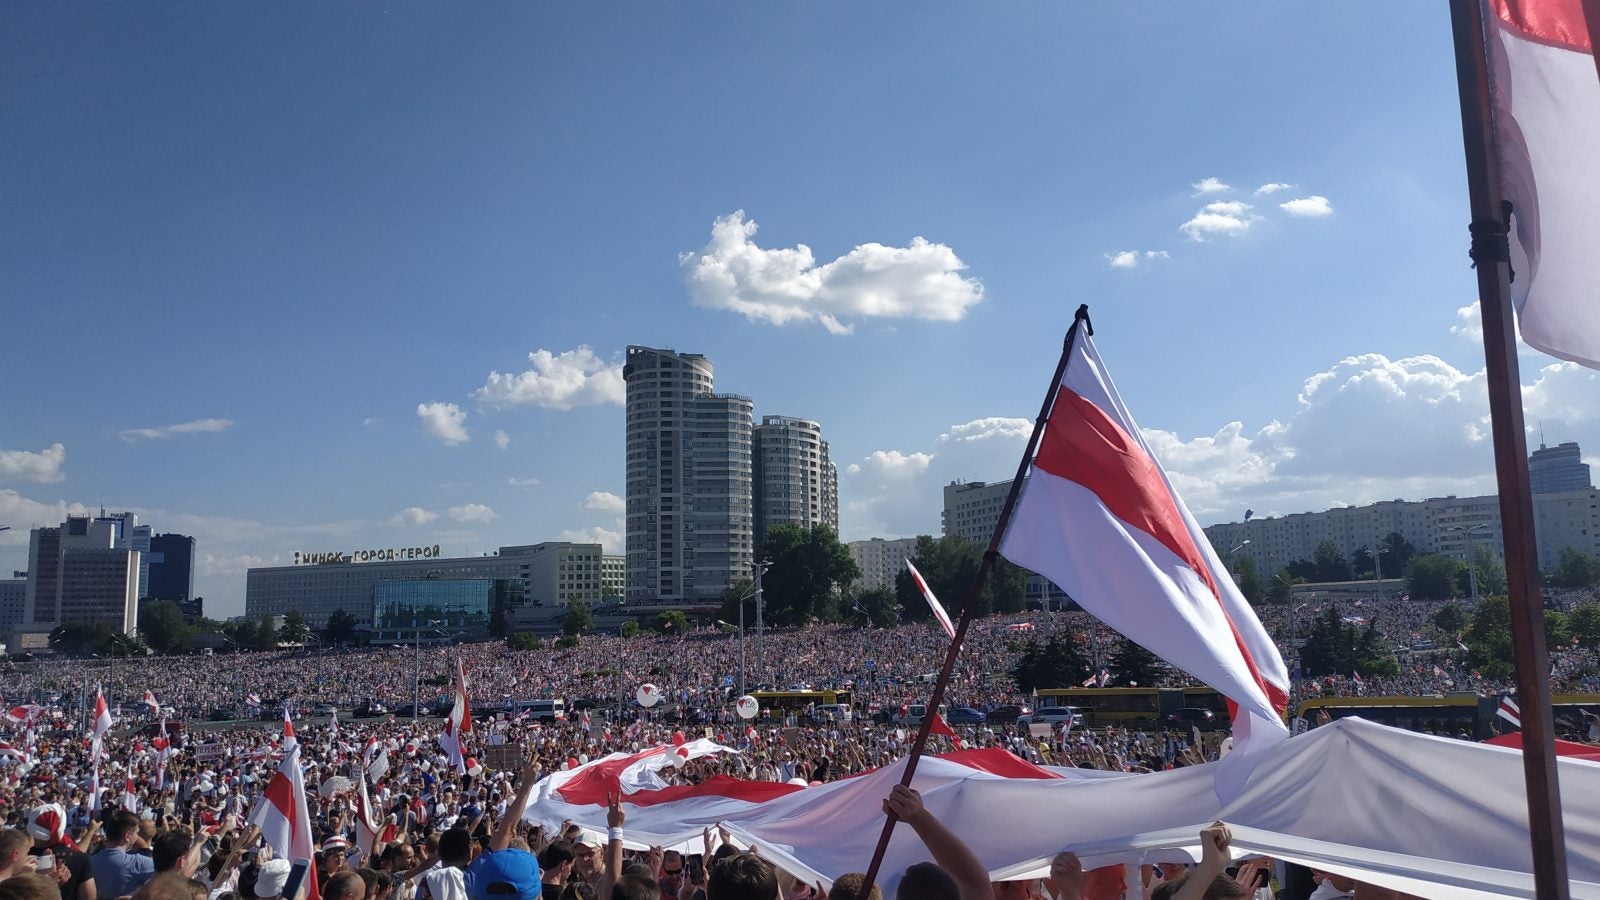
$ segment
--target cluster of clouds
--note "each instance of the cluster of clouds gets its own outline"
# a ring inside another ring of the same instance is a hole
[[[763,248],[753,241],[759,226],[741,210],[714,220],[709,242],[698,250],[682,254],[679,262],[692,303],[701,307],[736,312],[751,320],[777,325],[815,321],[834,334],[849,334],[855,329],[851,319],[888,318],[956,322],[985,296],[982,282],[962,274],[968,268],[951,247],[915,236],[908,246],[896,247],[873,242],[861,244],[834,260],[819,264],[809,246],[801,244],[788,248]]]
[[[470,393],[481,409],[501,410],[529,406],[566,411],[581,407],[624,404],[623,361],[603,359],[585,344],[558,354],[542,348],[528,354],[529,368],[520,372],[491,371],[483,385]],[[416,414],[423,432],[449,445],[465,444],[472,439],[467,422],[471,412],[455,402],[435,401],[418,404]],[[503,450],[510,448],[511,435],[503,429],[496,429],[493,436],[494,445]]]
[[[1215,177],[1206,177],[1192,184],[1191,197],[1204,199],[1204,204],[1177,228],[1191,241],[1202,243],[1217,237],[1242,237],[1266,218],[1260,212],[1261,202],[1272,203],[1275,195],[1295,191],[1295,185],[1279,182],[1264,183],[1255,189],[1248,200],[1228,196],[1238,193],[1233,186]],[[1328,197],[1309,193],[1275,203],[1278,209],[1293,218],[1314,218],[1332,215],[1334,210]],[[1134,270],[1171,259],[1170,251],[1157,249],[1145,250],[1129,249],[1106,253],[1105,257],[1111,269]]]
[[[40,483],[60,482],[64,476],[62,470],[66,454],[64,445],[58,442],[38,452],[20,450],[10,451],[0,450],[0,478],[17,479]]]
[[[182,435],[215,433],[219,433],[227,430],[236,424],[233,420],[221,418],[206,418],[167,426],[126,429],[119,432],[119,436],[123,441],[132,442],[144,440],[160,440]]]
[[[453,521],[466,524],[486,524],[496,520],[497,514],[491,507],[478,503],[467,503],[447,508],[442,515]],[[421,527],[432,523],[440,519],[440,513],[422,507],[412,506],[404,509],[390,517],[388,521],[390,525],[410,527]]]
[[[1394,358],[1374,352],[1348,356],[1302,379],[1293,395],[1278,398],[1289,413],[1252,428],[1235,419],[1190,437],[1159,427],[1142,427],[1142,436],[1200,521],[1237,521],[1247,507],[1263,515],[1278,515],[1393,499],[1494,493],[1496,487],[1484,369],[1464,370],[1433,354]],[[956,480],[995,480],[1011,477],[1032,426],[1026,418],[988,417],[953,425],[918,449],[880,450],[846,467],[842,529],[849,539],[937,532],[942,486]],[[1536,446],[1540,423],[1553,440],[1576,440],[1591,452],[1600,447],[1600,372],[1530,353],[1525,356],[1522,394],[1530,446]],[[1465,340],[1474,338],[1476,319],[1463,308],[1452,331]]]

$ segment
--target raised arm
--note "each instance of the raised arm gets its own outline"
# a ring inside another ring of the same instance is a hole
[[[525,767],[514,799],[507,809],[504,817],[498,824],[490,840],[489,848],[492,852],[506,849],[517,832],[517,827],[523,816],[529,797],[534,786],[538,766],[531,760]]]
[[[935,862],[954,879],[958,886],[962,900],[993,900],[993,892],[986,869],[965,844],[924,808],[919,792],[902,785],[895,785],[884,805],[885,810],[910,825],[931,853]]]
[[[609,794],[608,799],[608,811],[607,815],[608,833],[605,863],[599,886],[598,895],[601,900],[611,900],[615,884],[620,880],[623,866],[623,828],[625,821],[625,814],[621,808],[620,794]]]
[[[1202,860],[1196,868],[1191,871],[1173,900],[1203,900],[1217,876],[1222,875],[1231,859],[1230,847],[1231,834],[1226,826],[1219,821],[1199,832],[1202,849]]]

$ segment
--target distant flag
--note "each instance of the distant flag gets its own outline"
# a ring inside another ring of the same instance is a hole
[[[170,741],[168,737],[166,719],[162,718],[160,722],[159,735],[152,741],[152,745],[156,752],[156,787],[158,791],[165,788],[166,763],[170,753]]]
[[[906,559],[906,566],[912,578],[930,607],[934,616],[950,638],[955,639],[955,629],[947,612],[910,559]]]
[[[289,707],[286,704],[283,709],[282,734],[280,745],[285,751],[297,746],[297,740],[290,713]]]
[[[1600,274],[1600,187],[1593,173],[1593,161],[1600,158],[1600,88],[1592,39],[1600,25],[1584,19],[1600,8],[1578,0],[1488,0],[1484,26],[1484,56],[1489,62],[1490,99],[1494,106],[1494,150],[1499,162],[1500,190],[1513,207],[1510,236],[1511,290],[1521,337],[1529,345],[1557,357],[1600,370],[1600,299],[1592,289]]]
[[[23,724],[34,721],[43,716],[46,711],[44,707],[34,704],[23,704],[11,708],[6,714],[6,718],[14,723]]]
[[[1520,709],[1515,700],[1510,697],[1503,697],[1497,709],[1496,715],[1506,720],[1515,728],[1521,728]]]
[[[101,689],[97,688],[95,707],[95,716],[91,728],[91,732],[95,741],[101,741],[113,726],[113,720]]]
[[[1098,680],[1098,676],[1096,674],[1092,674],[1082,682],[1082,687],[1087,688],[1094,687]]]
[[[0,740],[0,757],[10,758],[24,763],[28,761],[29,757],[25,750],[14,747],[9,741]]]
[[[144,693],[143,704],[149,709],[151,716],[159,715],[160,711],[160,707],[152,691],[148,690]]]
[[[251,693],[247,695],[246,700],[247,704],[253,706],[258,706],[262,705],[261,699],[257,693]]]
[[[1220,691],[1230,702],[1237,754],[1258,738],[1267,746],[1289,735],[1283,717],[1288,702],[1288,674],[1278,649],[1172,485],[1122,401],[1080,317],[1034,457],[999,549],[1008,559],[1049,579],[1097,618],[1161,658]]]
[[[135,813],[139,813],[139,802],[133,779],[131,775],[125,778],[122,806],[125,810]]]
[[[1102,668],[1096,679],[1097,686],[1103,688],[1109,684],[1111,677],[1108,671]]]
[[[942,735],[950,739],[957,749],[964,749],[964,744],[960,738],[938,712],[934,710],[929,729],[930,733]]]
[[[465,774],[467,769],[465,751],[465,736],[473,730],[463,663],[458,659],[456,684],[454,694],[454,702],[445,722],[438,742],[458,774]]]

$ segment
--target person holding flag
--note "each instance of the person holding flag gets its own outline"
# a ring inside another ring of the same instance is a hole
[[[316,850],[308,808],[301,766],[300,749],[297,744],[288,746],[285,756],[247,819],[248,824],[260,830],[261,836],[278,857],[287,860],[314,859]],[[306,900],[316,900],[320,896],[315,865],[308,870],[305,894]]]
[[[439,745],[445,752],[450,763],[458,774],[467,774],[465,747],[466,736],[472,731],[472,720],[469,705],[463,661],[458,659],[454,702],[445,722],[439,738]]]

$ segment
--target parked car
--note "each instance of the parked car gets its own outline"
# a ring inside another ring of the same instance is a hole
[[[893,720],[895,724],[902,726],[920,726],[927,709],[926,703],[907,704],[904,710],[895,716]],[[947,705],[941,704],[940,711],[948,721],[949,709]]]
[[[1015,724],[1020,727],[1036,724],[1048,724],[1052,725],[1069,723],[1074,727],[1080,727],[1083,723],[1083,718],[1079,708],[1068,706],[1042,708],[1035,710],[1032,714],[1020,716],[1015,720]]]
[[[1204,708],[1182,708],[1175,711],[1161,716],[1159,722],[1164,726],[1188,728],[1197,727],[1203,730],[1208,730],[1216,724],[1216,716],[1212,710]]]
[[[986,714],[976,709],[969,707],[957,707],[950,710],[945,720],[951,725],[984,725],[987,720]]]
[[[389,709],[383,704],[375,700],[368,700],[357,706],[353,712],[354,717],[359,718],[373,718],[385,716],[389,713]]]
[[[320,704],[314,707],[312,714],[315,717],[325,717],[334,715],[336,712],[336,707],[331,704]]]
[[[239,717],[238,711],[230,708],[218,708],[211,711],[207,717],[208,721],[217,722],[237,721]]]
[[[854,713],[850,704],[823,704],[815,707],[813,719],[819,722],[830,722],[849,723],[854,719]]]
[[[987,712],[986,717],[988,724],[1008,724],[1015,723],[1019,717],[1031,714],[1032,710],[1028,707],[1017,705],[1007,705],[997,707]]]
[[[181,720],[171,720],[165,722],[166,733],[170,737],[181,735],[185,730],[185,723]],[[138,733],[149,738],[157,737],[161,734],[162,722],[158,721],[144,725]]]

